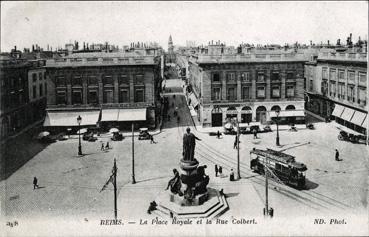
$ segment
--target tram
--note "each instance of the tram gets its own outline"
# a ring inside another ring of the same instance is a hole
[[[306,165],[295,161],[295,157],[281,152],[270,149],[263,150],[254,148],[250,153],[250,167],[253,171],[261,174],[265,174],[265,164],[267,167],[275,176],[284,183],[288,185],[302,190],[305,186],[305,172],[307,169]]]

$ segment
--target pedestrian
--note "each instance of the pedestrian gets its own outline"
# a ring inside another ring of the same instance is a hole
[[[217,134],[217,138],[220,139],[220,133],[218,129]]]
[[[104,143],[102,141],[101,147],[101,151],[104,151]]]
[[[234,145],[234,149],[237,149],[237,143],[239,143],[239,140],[237,134],[235,137]]]
[[[231,169],[230,176],[230,181],[234,181],[234,174],[233,169]]]
[[[180,120],[180,116],[178,116],[177,118],[177,122],[179,125]]]
[[[222,166],[219,166],[218,170],[219,172],[219,176],[222,176]]]
[[[257,131],[258,130],[254,129],[253,130],[254,139],[257,139]]]
[[[150,135],[150,141],[151,139],[150,144],[154,143],[155,145],[156,143],[154,140],[154,139],[153,135]]]
[[[110,149],[109,142],[107,142],[105,148],[106,149]]]
[[[337,161],[341,161],[339,158],[339,152],[336,148],[335,151],[336,151],[335,154],[335,160]]]
[[[218,175],[218,167],[215,163],[215,177],[219,176]]]
[[[38,183],[38,179],[35,177],[34,176],[33,183],[34,189],[39,188]]]

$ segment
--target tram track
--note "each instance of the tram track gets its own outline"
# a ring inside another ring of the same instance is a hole
[[[276,183],[272,178],[272,182],[270,183],[271,189],[291,199],[299,202],[304,205],[316,210],[327,209],[325,210],[338,209],[342,210],[353,207],[338,201],[330,197],[323,195],[311,190],[315,194],[308,193],[305,191],[298,191],[302,193],[297,194],[287,186],[281,186],[285,184]],[[205,142],[198,142],[197,145],[196,155],[203,159],[215,164],[222,164],[225,168],[230,169],[237,165],[236,161],[231,157],[220,152],[215,150],[214,148]],[[181,138],[185,131],[185,127],[193,128],[194,133],[201,138],[202,135],[199,136],[193,124],[192,118],[190,117],[187,105],[184,105],[182,103],[176,105],[182,109],[188,110],[182,113],[182,120],[177,126],[178,138],[181,143]],[[256,176],[248,166],[246,163],[240,162],[241,173],[243,177],[251,176],[250,181],[256,184],[261,186],[265,186],[263,177],[259,175]],[[315,196],[319,195],[320,197]],[[210,155],[211,159],[209,157]]]

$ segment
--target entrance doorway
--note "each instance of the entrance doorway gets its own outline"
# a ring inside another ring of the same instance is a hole
[[[222,125],[222,110],[218,107],[214,107],[211,114],[212,118],[211,119],[212,123],[212,127],[221,127]]]

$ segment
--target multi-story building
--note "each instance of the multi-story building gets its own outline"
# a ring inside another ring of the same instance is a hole
[[[155,126],[156,118],[159,114],[158,107],[160,84],[160,57],[149,55],[136,54],[135,52],[129,53],[122,52],[114,53],[97,52],[93,53],[78,53],[69,55],[59,59],[48,60],[46,65],[47,71],[47,115],[44,125],[53,127],[64,126],[77,126],[77,115],[82,117],[82,125],[95,125],[99,119],[101,110],[101,124],[109,126],[112,124],[122,127],[130,125],[132,121],[136,121],[136,125],[141,126],[145,125]]]
[[[166,63],[175,63],[176,59],[176,56],[174,52],[174,47],[172,39],[172,38],[171,34],[169,37],[168,44],[168,52],[166,56]]]
[[[367,86],[368,81],[367,76],[367,60],[366,53],[344,52],[325,52],[319,54],[317,59],[306,64],[307,93],[306,109],[321,117],[326,118],[330,117],[340,124],[364,134],[365,134],[368,109]]]
[[[271,120],[271,118],[276,116],[275,110],[280,111],[279,117],[281,123],[304,123],[304,64],[307,60],[303,54],[276,52],[272,54],[258,53],[247,54],[239,53],[224,54],[224,45],[215,45],[214,48],[208,46],[208,53],[192,56],[189,60],[189,87],[188,89],[190,102],[197,112],[199,120],[203,127],[212,126],[221,126],[231,118],[235,117],[242,123],[249,123],[255,121],[263,123]]]
[[[46,102],[45,83],[46,85],[44,64],[45,60],[37,59],[31,61],[22,57],[22,53],[14,49],[10,54],[1,56],[0,61],[1,99],[0,117],[1,131],[0,139],[4,141],[10,136],[22,131],[26,127],[43,119],[45,112]]]

